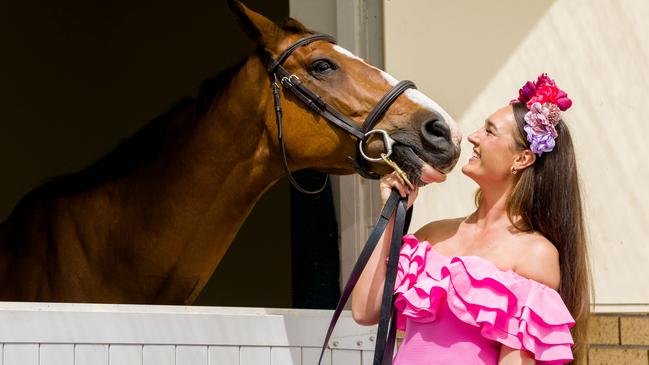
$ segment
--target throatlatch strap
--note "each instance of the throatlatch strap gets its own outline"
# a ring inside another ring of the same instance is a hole
[[[279,94],[279,87],[276,79],[272,84],[272,86],[275,104],[275,111],[278,134],[278,143],[280,148],[281,158],[284,167],[287,174],[288,179],[295,189],[305,194],[317,194],[323,191],[327,185],[329,174],[325,175],[325,180],[321,187],[315,190],[307,190],[301,187],[292,174],[287,160],[285,147],[283,137],[283,132],[282,113],[281,106],[279,102],[280,99]]]
[[[374,365],[391,365],[396,329],[396,312],[392,313],[393,290],[396,279],[396,272],[402,237],[407,231],[411,214],[411,209],[406,212],[407,204],[407,198],[401,198],[397,190],[393,189],[381,212],[380,216],[354,266],[342,293],[327,330],[318,363],[320,365],[326,348],[336,323],[358,280],[386,227],[393,212],[397,210],[391,244],[381,309],[381,316],[375,349]],[[387,320],[383,317],[387,315]]]

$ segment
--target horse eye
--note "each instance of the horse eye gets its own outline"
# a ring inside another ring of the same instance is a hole
[[[312,72],[321,75],[327,74],[337,68],[336,65],[329,61],[325,59],[320,59],[315,61],[311,64],[311,68]]]

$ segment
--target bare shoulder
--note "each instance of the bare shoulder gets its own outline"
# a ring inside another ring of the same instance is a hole
[[[433,243],[444,239],[454,234],[457,230],[460,224],[464,221],[465,217],[460,217],[458,218],[448,219],[433,221],[427,224],[416,231],[414,235],[421,241],[426,240]]]
[[[521,249],[514,270],[520,275],[544,284],[556,290],[559,286],[560,280],[560,276],[559,253],[556,247],[546,238],[540,234],[536,233],[521,234],[518,244]]]

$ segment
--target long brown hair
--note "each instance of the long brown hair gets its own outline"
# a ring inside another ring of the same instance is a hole
[[[591,277],[587,251],[586,231],[575,154],[570,132],[562,119],[556,127],[558,135],[554,149],[539,156],[533,165],[521,171],[515,183],[507,205],[508,216],[514,227],[522,231],[537,231],[550,240],[559,251],[561,279],[558,291],[577,322],[571,331],[576,345],[573,349],[576,364],[584,363],[587,355],[588,343],[587,331],[590,312]],[[528,110],[525,103],[513,103],[514,114],[518,127],[514,138],[519,148],[530,148],[524,129],[525,123],[524,117]]]

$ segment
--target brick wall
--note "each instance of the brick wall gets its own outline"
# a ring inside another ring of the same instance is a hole
[[[590,325],[590,337],[591,345],[589,350],[588,365],[649,365],[649,313],[635,314],[628,314],[598,314],[593,316]]]
[[[627,314],[613,314],[596,314],[591,317],[590,328],[590,347],[588,357],[588,365],[649,365],[649,313]],[[397,332],[397,345],[399,346],[403,339],[403,333]]]

